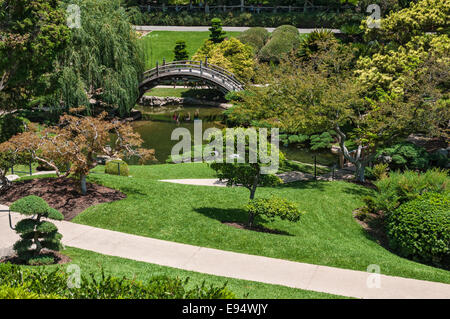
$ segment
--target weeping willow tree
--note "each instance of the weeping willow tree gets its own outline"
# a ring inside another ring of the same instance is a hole
[[[80,7],[81,28],[72,28],[72,37],[70,45],[58,62],[58,74],[54,75],[59,88],[52,101],[64,109],[82,106],[86,106],[88,114],[94,113],[96,109],[114,109],[122,116],[127,115],[134,106],[138,98],[139,92],[138,87],[144,69],[145,51],[130,23],[126,11],[120,5],[120,0],[67,0],[65,6],[76,4]]]

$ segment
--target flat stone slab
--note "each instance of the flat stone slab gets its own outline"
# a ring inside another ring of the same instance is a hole
[[[260,282],[357,298],[429,298],[450,299],[450,285],[441,283],[375,274],[371,273],[309,264],[279,259],[220,250],[161,240],[139,236],[62,221],[55,223],[63,235],[63,244],[69,246],[92,251],[103,254],[166,266],[226,277]],[[14,231],[10,229],[8,221],[8,214],[3,212],[0,216],[0,252],[7,252],[18,238]],[[12,213],[13,225],[24,217],[16,213]]]

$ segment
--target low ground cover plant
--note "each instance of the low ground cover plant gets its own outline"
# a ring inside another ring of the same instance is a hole
[[[184,280],[163,276],[155,277],[146,282],[106,275],[103,270],[99,276],[92,272],[87,275],[81,275],[79,282],[70,277],[68,273],[59,268],[49,271],[44,268],[34,269],[25,268],[7,263],[0,265],[0,296],[21,297],[33,297],[37,296],[41,298],[53,297],[76,299],[187,299],[230,299],[235,298],[234,294],[226,288],[226,284],[222,286],[208,286],[204,283],[191,288],[187,287],[189,279]]]
[[[390,247],[404,257],[450,269],[450,193],[440,193],[428,192],[411,201],[405,203],[398,207],[387,219],[387,232]]]

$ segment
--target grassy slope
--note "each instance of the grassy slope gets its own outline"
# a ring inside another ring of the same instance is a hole
[[[199,285],[204,281],[208,284],[212,284],[216,286],[221,286],[226,282],[228,288],[235,293],[238,298],[273,299],[279,298],[306,299],[316,299],[345,298],[340,296],[279,286],[216,276],[189,271],[142,262],[110,256],[102,255],[94,252],[72,248],[67,248],[63,253],[71,257],[73,264],[77,264],[81,269],[82,273],[86,275],[89,272],[100,273],[102,267],[106,274],[111,274],[118,277],[137,278],[135,279],[145,281],[155,276],[166,275],[170,277],[190,278],[189,285]]]
[[[365,271],[370,263],[379,265],[383,274],[450,283],[450,272],[421,264],[399,257],[380,246],[368,236],[352,217],[352,210],[362,205],[361,197],[367,195],[370,191],[354,184],[342,182],[310,182],[294,183],[275,188],[259,188],[256,196],[267,196],[276,194],[297,202],[302,210],[307,212],[297,224],[283,221],[264,222],[265,226],[283,231],[288,235],[269,234],[237,229],[222,224],[221,221],[246,221],[246,215],[240,208],[247,202],[249,194],[247,190],[239,187],[230,188],[195,186],[158,182],[157,179],[190,178],[213,178],[215,173],[204,164],[183,164],[176,165],[130,166],[131,177],[122,177],[99,174],[90,174],[90,181],[119,189],[128,195],[127,199],[117,202],[99,205],[88,209],[76,218],[74,222],[145,236],[202,246],[304,262]],[[101,172],[102,167],[96,169]]]
[[[209,38],[209,32],[185,32],[163,31],[154,31],[149,33],[140,40],[144,42],[148,52],[146,67],[150,68],[155,66],[157,60],[161,65],[164,58],[165,58],[167,62],[173,61],[174,57],[173,51],[177,40],[185,40],[187,45],[186,48],[190,59],[192,57],[205,40]],[[227,36],[235,36],[239,34],[239,32],[228,32]]]

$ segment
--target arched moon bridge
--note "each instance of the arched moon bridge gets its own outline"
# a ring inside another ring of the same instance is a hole
[[[205,62],[201,61],[176,61],[159,65],[157,64],[155,68],[144,72],[144,76],[139,88],[141,96],[148,90],[158,85],[165,84],[171,84],[175,82],[191,82],[193,81],[202,82],[209,86],[216,88],[225,94],[231,91],[238,91],[243,90],[244,86],[232,73],[218,66],[211,64],[210,65],[207,60]]]

